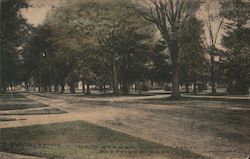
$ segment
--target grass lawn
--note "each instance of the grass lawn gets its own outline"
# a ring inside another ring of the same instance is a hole
[[[46,105],[38,103],[39,104],[0,104],[0,111],[7,110],[12,110],[23,109],[36,108],[47,107]]]
[[[153,102],[158,103],[162,102],[164,104],[168,104],[178,102],[191,102],[193,103],[194,101],[209,102],[220,102],[237,103],[248,103],[249,105],[250,99],[237,99],[223,98],[209,97],[200,97],[197,95],[198,96],[190,97],[183,97],[176,99],[171,97],[157,98],[151,98],[139,100],[137,101],[146,102]]]
[[[1,96],[0,95],[0,99],[5,99],[18,98],[26,98],[24,96],[18,93],[8,93],[10,92],[6,93]]]
[[[76,121],[74,122],[69,122],[56,124],[40,125],[25,127],[1,129],[0,143],[2,151],[29,155],[42,157],[52,159],[118,159],[129,159],[133,158],[148,159],[179,159],[183,158],[188,159],[203,158],[203,157],[186,150],[167,147],[122,133],[114,131],[110,129],[98,126],[81,121]]]
[[[59,114],[68,113],[66,112],[56,108],[49,107],[49,106],[35,101],[31,99],[26,98],[25,96],[19,93],[7,93],[0,97],[0,115],[4,116],[5,115],[32,115]],[[7,121],[4,117],[2,121]],[[14,120],[10,120],[8,121],[12,121]]]
[[[17,120],[14,118],[4,118],[0,117],[0,122],[13,121]],[[0,137],[0,139],[1,139],[1,138]]]
[[[63,114],[68,112],[66,112],[56,108],[52,108],[48,107],[49,108],[45,107],[47,108],[36,110],[26,110],[19,112],[18,111],[12,112],[1,112],[0,110],[0,115],[44,115],[49,114],[47,115],[52,114]]]

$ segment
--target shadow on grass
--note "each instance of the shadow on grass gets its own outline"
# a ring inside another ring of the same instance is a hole
[[[89,95],[81,93],[77,93],[79,94],[63,94],[66,95],[78,97],[82,97],[95,98],[102,97],[102,98],[117,97],[138,97],[149,96],[153,96],[156,94],[152,93],[148,93],[134,94],[126,94],[128,95],[120,94],[114,95],[113,93],[109,93],[93,94]]]
[[[0,95],[0,99],[9,99],[20,98],[24,98],[26,97],[16,92],[10,93],[12,92],[6,92],[8,93],[4,93],[1,97]]]
[[[106,158],[115,159],[128,159],[132,158],[151,159],[168,159],[166,158],[177,159],[185,158],[192,159],[201,159],[206,158],[185,149],[168,147],[139,138],[112,130],[111,129],[95,125],[80,121],[76,121],[74,122],[69,122],[56,124],[40,125],[25,127],[1,129],[2,133],[1,134],[2,140],[0,141],[2,150],[8,152],[23,154],[54,159],[89,158],[108,159]]]
[[[2,118],[1,116],[0,121],[1,122],[14,121],[16,121],[16,118]]]
[[[210,96],[211,97],[201,97],[197,96],[191,97],[182,97],[176,98],[169,96],[171,97],[159,98],[153,98],[143,99],[139,101],[147,101],[158,102],[156,101],[162,102],[167,101],[165,102],[170,101],[198,101],[196,100],[205,101],[216,101],[229,102],[244,103],[248,103],[248,104],[250,103],[250,99],[242,99],[226,98],[218,98],[214,97],[214,98]]]
[[[47,105],[43,104],[0,104],[0,111],[7,110],[15,110],[22,109],[37,108],[48,107]]]
[[[26,110],[22,112],[1,112],[0,110],[0,115],[43,115],[58,114],[63,114],[68,113],[68,112],[60,110],[61,109],[53,108],[45,108],[47,109],[33,110]]]

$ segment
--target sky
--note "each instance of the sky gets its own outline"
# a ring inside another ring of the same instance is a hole
[[[30,5],[31,5],[30,7],[26,9],[22,9],[21,12],[23,16],[27,19],[29,23],[35,25],[33,26],[38,26],[38,25],[43,23],[46,18],[48,11],[49,11],[54,7],[58,7],[62,2],[62,0],[28,0]]]
[[[46,18],[47,13],[54,7],[58,7],[59,6],[65,2],[65,0],[32,0],[28,0],[30,5],[31,5],[28,9],[24,9],[21,11],[23,16],[26,18],[27,18],[28,22],[36,26],[43,23]],[[200,12],[199,15],[201,18],[201,19],[205,16],[204,12]],[[71,0],[73,1],[75,0]]]

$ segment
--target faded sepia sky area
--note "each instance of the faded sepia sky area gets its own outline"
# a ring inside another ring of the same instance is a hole
[[[62,0],[28,0],[28,1],[31,6],[28,8],[21,11],[23,16],[26,18],[27,18],[28,22],[36,26],[43,23],[46,18],[48,11],[49,11],[54,7],[55,7],[59,6],[62,2]]]
[[[65,3],[66,0],[32,0],[28,0],[28,1],[31,6],[27,9],[23,9],[22,11],[22,15],[26,18],[27,18],[28,22],[36,26],[43,23],[46,18],[47,13],[54,7],[57,7],[64,3]],[[204,19],[204,15],[206,15],[202,12],[200,12],[199,15],[202,19]],[[211,12],[214,12],[216,8],[213,7],[213,11]],[[70,2],[69,0],[68,3]],[[71,0],[73,1],[75,0]]]

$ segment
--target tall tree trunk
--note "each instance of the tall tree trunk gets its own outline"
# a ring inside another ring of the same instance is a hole
[[[216,93],[215,78],[215,67],[214,56],[211,56],[211,83],[212,91],[212,95],[215,95]]]
[[[104,81],[103,86],[103,92],[106,93],[106,83]]]
[[[5,83],[2,88],[2,92],[3,94],[7,91],[7,87]]]
[[[187,80],[185,83],[186,90],[186,94],[187,93],[191,92],[189,90],[189,82]]]
[[[194,88],[193,92],[196,96],[197,94],[197,78],[195,74],[194,81]]]
[[[176,40],[172,40],[172,44],[169,49],[170,49],[171,58],[172,64],[172,97],[177,98],[181,97],[180,96],[179,84],[178,69],[178,45]]]
[[[85,90],[85,84],[84,80],[80,81],[82,82],[82,93],[83,93],[87,92]]]
[[[49,88],[49,92],[52,92],[52,85],[50,85]]]
[[[233,76],[230,74],[232,73],[230,73],[228,81],[227,91],[229,94],[233,94]]]
[[[75,81],[70,81],[69,85],[70,89],[70,93],[73,93],[74,95],[75,91]]]
[[[0,74],[0,96],[2,96],[3,93],[3,89],[2,89],[2,77],[1,74]],[[1,68],[0,68],[0,73],[1,73]],[[1,64],[0,64],[1,65]],[[1,66],[0,67],[1,67]]]
[[[3,94],[3,88],[2,88],[4,86],[2,85],[2,78],[3,78],[3,74],[2,74],[2,54],[3,54],[3,51],[2,51],[2,46],[0,46],[1,50],[0,49],[1,53],[0,53],[0,97]],[[0,45],[2,45],[2,43]],[[2,41],[1,41],[2,42]]]
[[[103,92],[103,85],[100,84],[99,87],[99,92]]]
[[[227,92],[230,94],[234,93],[232,92],[233,88],[233,75],[232,66],[232,62],[230,58],[230,63],[228,77],[228,81]]]
[[[194,83],[194,87],[193,92],[196,96],[197,94],[197,81],[195,79]]]
[[[43,87],[44,92],[47,92],[47,86],[45,84]]]
[[[57,83],[55,83],[55,90],[53,91],[58,92],[59,91],[59,87]]]
[[[86,95],[91,95],[90,84],[90,80],[87,80],[87,90]]]
[[[65,89],[65,87],[64,83],[62,84],[61,85],[61,93],[64,93]]]
[[[125,79],[123,79],[122,87],[123,93],[124,95],[128,95],[129,93],[129,85],[127,80]]]
[[[139,82],[136,83],[137,87],[138,93],[141,94],[141,83]]]
[[[25,90],[28,91],[29,91],[29,83],[26,79],[25,84]]]
[[[137,82],[133,85],[135,86],[134,89],[136,92],[138,89],[138,87]]]
[[[118,94],[118,81],[117,74],[117,70],[115,62],[115,57],[113,57],[113,94],[116,95]]]

